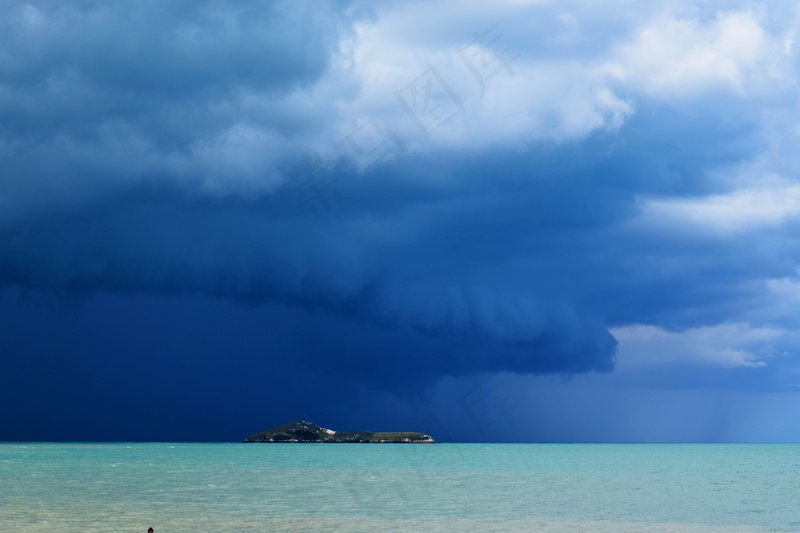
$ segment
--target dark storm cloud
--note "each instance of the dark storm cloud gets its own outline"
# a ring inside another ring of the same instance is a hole
[[[176,181],[192,186],[217,179],[213,167],[214,152],[231,139],[227,133],[245,130],[244,123],[269,123],[260,154],[243,154],[256,162],[244,161],[230,172],[238,175],[264,171],[259,163],[281,140],[304,128],[300,114],[289,115],[278,105],[282,97],[317,80],[325,72],[338,40],[349,31],[349,22],[341,17],[342,5],[312,2],[145,2],[127,5],[94,2],[14,2],[4,3],[0,11],[0,170],[4,177],[0,190],[4,220],[54,206],[79,206],[141,181]],[[248,107],[247,101],[265,101],[265,108],[254,111]]]
[[[711,327],[703,358],[727,354],[715,327],[742,322],[729,364],[754,364],[761,376],[754,387],[748,366],[726,381],[741,389],[791,386],[793,337],[758,344],[759,327],[794,328],[791,297],[775,303],[769,282],[791,294],[799,253],[791,201],[775,219],[759,193],[769,173],[785,173],[772,188],[792,194],[793,152],[775,139],[792,130],[788,120],[775,118],[794,100],[766,82],[792,83],[789,53],[762,69],[769,52],[791,45],[769,39],[786,28],[738,4],[734,13],[712,4],[675,6],[675,15],[640,6],[620,18],[577,1],[563,8],[503,2],[491,16],[502,17],[509,46],[522,54],[513,77],[502,78],[479,102],[477,88],[455,52],[486,19],[485,8],[465,8],[463,28],[452,25],[455,3],[387,4],[379,10],[344,2],[147,2],[128,5],[7,1],[0,10],[0,281],[10,289],[4,303],[4,401],[9,402],[39,381],[49,393],[27,411],[68,431],[68,423],[47,412],[47,403],[64,396],[70,412],[88,411],[101,418],[136,401],[140,384],[152,395],[130,413],[139,429],[167,403],[172,411],[158,423],[193,425],[194,408],[238,410],[241,424],[258,413],[253,405],[266,398],[277,410],[304,409],[341,419],[376,389],[407,398],[451,377],[457,380],[479,375],[607,372],[613,369],[618,345],[608,328],[652,327],[694,339]],[[393,95],[430,63],[436,62],[468,110],[424,141]],[[364,171],[343,139],[351,123],[371,117],[408,142],[405,150]],[[718,386],[718,373],[688,374],[682,360],[646,383],[655,387]],[[14,302],[18,292],[66,295],[80,302],[59,315]],[[322,203],[299,190],[298,177],[309,161],[330,186]],[[726,195],[749,190],[748,224],[729,228]],[[319,407],[319,392],[332,383],[343,391],[336,406]],[[751,47],[735,47],[728,34],[747,37]],[[766,357],[783,358],[764,371],[756,366]],[[660,361],[657,349],[636,359]],[[723,209],[701,204],[720,196]],[[715,59],[703,68],[693,62],[696,57]],[[133,438],[119,423],[117,438]]]
[[[357,181],[344,166],[335,170],[341,201],[317,219],[286,194],[270,195],[257,200],[189,198],[176,189],[149,187],[77,213],[53,213],[6,228],[2,241],[3,277],[12,284],[70,290],[180,294],[200,292],[257,304],[274,301],[326,309],[350,318],[333,329],[322,323],[308,325],[330,348],[297,350],[312,355],[308,367],[342,374],[343,379],[377,383],[392,375],[398,383],[493,371],[569,373],[611,369],[616,344],[606,329],[611,323],[624,324],[694,300],[703,301],[713,292],[716,302],[728,297],[716,284],[697,292],[701,279],[710,274],[694,269],[676,273],[677,285],[667,283],[650,265],[674,254],[693,253],[694,243],[653,243],[653,237],[624,230],[624,222],[638,213],[634,195],[643,190],[665,193],[693,185],[672,179],[717,163],[728,148],[699,150],[692,136],[670,135],[673,156],[644,157],[639,146],[657,127],[633,120],[634,135],[600,136],[593,141],[529,154],[486,152],[473,156],[446,152],[393,163]],[[458,179],[434,186],[407,179],[431,168]],[[736,141],[749,132],[737,125],[721,129],[705,125],[704,135]],[[701,113],[673,127],[692,132],[715,116]],[[724,243],[708,252],[712,270],[720,265],[713,260],[728,245]],[[367,323],[360,335],[344,324]],[[670,108],[652,111],[671,117]]]
[[[152,190],[73,215],[53,215],[9,228],[3,241],[4,279],[21,285],[78,291],[151,292],[177,295],[195,292],[225,296],[254,304],[275,301],[325,308],[367,323],[389,328],[383,335],[353,341],[353,354],[345,357],[319,351],[320,366],[334,366],[368,381],[362,371],[364,362],[376,358],[385,372],[400,364],[403,375],[461,374],[500,368],[523,372],[609,370],[614,344],[600,317],[572,306],[567,279],[550,275],[550,266],[502,266],[505,259],[518,253],[519,244],[508,238],[508,232],[534,218],[548,217],[496,190],[492,193],[476,182],[476,190],[443,197],[438,193],[421,195],[398,179],[387,194],[375,193],[386,207],[348,204],[350,190],[342,187],[343,204],[321,220],[312,216],[283,195],[256,201],[226,200],[188,200],[170,191]],[[516,209],[511,221],[477,221],[487,209],[475,203],[475,197],[490,194],[503,209]],[[553,257],[548,239],[537,238],[523,247],[535,246],[534,256]],[[500,271],[512,277],[496,281],[491,273]],[[453,338],[452,346],[441,340],[438,336]],[[405,230],[392,230],[402,224],[408,224]],[[548,216],[570,216],[563,212]]]

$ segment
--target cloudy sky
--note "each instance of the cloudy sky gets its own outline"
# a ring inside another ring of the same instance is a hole
[[[238,440],[266,428],[305,418],[332,429],[419,430],[445,441],[800,441],[800,82],[798,74],[800,11],[795,2],[576,0],[439,0],[427,2],[156,0],[120,3],[85,0],[6,0],[0,11],[0,440]]]

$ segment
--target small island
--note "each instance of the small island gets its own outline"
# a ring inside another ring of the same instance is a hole
[[[361,431],[357,432],[335,431],[321,427],[306,421],[298,421],[293,423],[257,433],[245,439],[243,443],[437,443],[432,437],[423,433],[411,432],[377,432]]]

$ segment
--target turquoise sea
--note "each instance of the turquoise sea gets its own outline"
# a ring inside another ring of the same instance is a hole
[[[156,532],[375,531],[536,531],[549,532],[800,531],[800,445],[510,444],[113,444],[0,443],[0,522],[6,531],[45,532],[143,532],[152,526]]]

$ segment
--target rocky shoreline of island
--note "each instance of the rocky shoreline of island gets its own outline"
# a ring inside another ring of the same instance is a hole
[[[429,443],[433,444],[438,443],[430,435],[416,432],[382,432],[360,431],[355,432],[341,431],[336,431],[321,427],[308,421],[298,421],[291,424],[281,426],[254,434],[243,440],[244,443]]]

